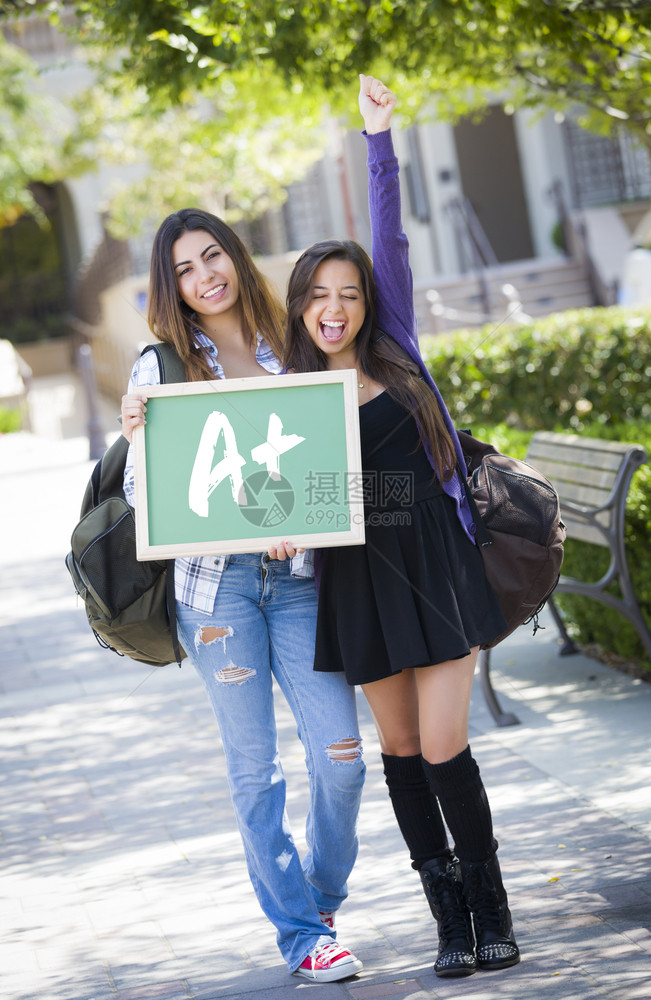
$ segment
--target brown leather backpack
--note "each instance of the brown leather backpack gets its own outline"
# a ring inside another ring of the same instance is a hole
[[[477,530],[475,536],[482,556],[487,577],[497,597],[508,626],[504,632],[481,648],[487,649],[496,645],[522,624],[534,621],[534,635],[538,626],[537,616],[557,584],[563,559],[563,547],[566,531],[560,516],[559,498],[550,481],[527,463],[502,454],[491,445],[483,442],[464,431],[459,431],[459,437],[467,464],[466,492]]]

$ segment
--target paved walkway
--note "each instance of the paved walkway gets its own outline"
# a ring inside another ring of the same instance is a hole
[[[552,622],[533,639],[525,628],[494,651],[494,677],[505,707],[519,715],[520,726],[496,730],[477,685],[471,711],[471,743],[488,788],[523,961],[514,969],[445,982],[432,975],[435,933],[416,875],[411,869],[388,803],[374,730],[362,695],[359,700],[368,771],[360,822],[361,851],[338,922],[340,938],[364,960],[365,972],[344,984],[312,985],[289,976],[249,885],[226,787],[219,738],[203,691],[190,667],[149,670],[97,647],[75,598],[63,561],[91,465],[83,437],[66,437],[47,419],[38,434],[0,437],[0,857],[0,989],[3,1000],[287,1000],[311,993],[319,1000],[421,1000],[439,998],[538,1000],[647,1000],[651,995],[651,687],[582,656],[559,660]],[[305,803],[304,766],[291,715],[279,696],[278,715],[292,826],[300,845]]]

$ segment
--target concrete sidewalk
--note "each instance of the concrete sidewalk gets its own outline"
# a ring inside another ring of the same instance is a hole
[[[361,693],[359,703],[368,772],[360,820],[361,854],[350,881],[350,897],[338,916],[339,937],[365,962],[365,972],[344,984],[312,985],[289,976],[250,887],[226,786],[219,739],[203,690],[189,665],[152,671],[97,647],[62,562],[91,467],[86,440],[20,434],[0,438],[0,710],[2,891],[0,895],[0,975],[3,1000],[196,1000],[250,998],[285,1000],[312,992],[317,1000],[348,1000],[511,997],[515,1000],[635,1000],[651,997],[651,768],[648,749],[651,714],[651,687],[582,656],[559,660],[552,621],[533,639],[525,628],[493,651],[493,677],[505,707],[517,713],[521,725],[497,730],[476,685],[471,711],[471,744],[489,792],[502,863],[523,958],[516,968],[447,982],[433,976],[436,932],[389,806],[372,723]],[[290,712],[279,695],[278,718],[291,824],[300,846],[304,820],[306,783],[301,749]]]

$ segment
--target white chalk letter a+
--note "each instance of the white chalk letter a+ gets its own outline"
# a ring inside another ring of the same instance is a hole
[[[189,486],[188,499],[190,509],[199,516],[207,517],[209,513],[208,500],[215,488],[229,475],[233,499],[238,504],[238,498],[243,496],[243,481],[241,468],[247,462],[238,452],[234,430],[226,416],[221,411],[213,411],[208,417],[204,426],[195,458]],[[217,444],[220,434],[224,436],[224,456],[216,465],[212,465]]]

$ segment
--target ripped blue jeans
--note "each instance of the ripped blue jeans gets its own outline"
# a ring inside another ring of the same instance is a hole
[[[290,562],[270,560],[263,554],[231,555],[222,575],[212,615],[203,614],[177,602],[178,634],[209,695],[221,733],[229,785],[251,881],[262,909],[277,930],[277,944],[291,972],[299,966],[321,935],[333,933],[319,920],[319,912],[335,911],[347,895],[346,883],[358,851],[356,824],[365,772],[353,689],[346,683],[343,673],[316,673],[313,668],[317,600],[314,581],[290,576]],[[306,831],[307,853],[301,862],[290,830],[285,806],[286,784],[279,756],[272,687],[274,676],[292,711],[305,752],[310,794]]]

